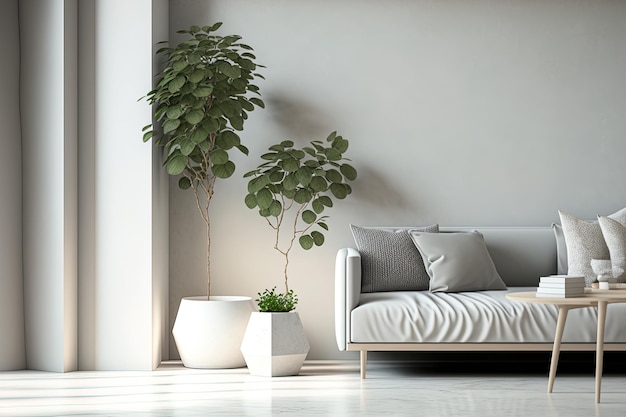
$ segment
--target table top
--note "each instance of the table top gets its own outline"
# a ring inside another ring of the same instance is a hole
[[[506,298],[513,300],[541,304],[565,305],[576,306],[595,306],[599,302],[605,301],[611,303],[626,302],[626,290],[622,289],[601,290],[597,289],[586,289],[584,294],[579,296],[563,298],[555,297],[537,297],[536,291],[524,292],[513,292],[506,294]]]

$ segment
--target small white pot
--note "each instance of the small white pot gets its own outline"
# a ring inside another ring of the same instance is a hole
[[[191,368],[237,368],[245,366],[245,361],[240,351],[240,347],[249,317],[254,308],[251,297],[221,296],[212,296],[209,301],[204,295],[196,297],[185,297],[181,301],[172,332],[184,366]]]
[[[241,346],[242,352],[251,375],[266,376],[286,376],[298,374],[310,348],[301,321],[297,312],[253,312],[250,317]]]

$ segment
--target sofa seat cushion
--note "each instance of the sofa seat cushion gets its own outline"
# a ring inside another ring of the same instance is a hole
[[[537,287],[512,287],[505,291],[490,291],[447,293],[432,293],[428,291],[392,292],[361,294],[360,303],[351,313],[351,342],[356,343],[553,343],[558,313],[558,306],[528,303],[508,300],[505,295],[510,292],[535,291]],[[593,343],[596,339],[597,311],[590,307],[570,310],[563,336],[563,343]],[[605,333],[605,342],[626,343],[626,328],[621,322],[626,315],[626,302],[608,305]]]

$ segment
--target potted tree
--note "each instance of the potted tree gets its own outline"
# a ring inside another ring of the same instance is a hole
[[[160,128],[150,125],[144,127],[144,142],[151,140],[164,149],[166,157],[164,165],[169,175],[179,176],[178,187],[193,192],[198,210],[206,226],[206,294],[198,297],[185,297],[181,301],[172,333],[184,365],[190,367],[228,368],[245,366],[245,361],[238,350],[252,306],[251,297],[218,297],[211,294],[211,223],[209,211],[217,180],[231,177],[236,168],[228,153],[234,149],[247,155],[249,150],[243,145],[237,132],[242,131],[249,112],[264,105],[254,80],[263,76],[255,72],[261,66],[255,63],[256,58],[251,47],[241,42],[238,35],[221,36],[214,33],[223,25],[219,22],[211,26],[194,26],[178,32],[187,38],[174,47],[164,46],[156,52],[164,57],[165,63],[160,80],[145,98],[154,108],[154,121]]]
[[[289,257],[297,239],[300,247],[307,250],[324,244],[324,231],[328,231],[326,210],[334,205],[333,198],[344,199],[353,191],[348,183],[356,179],[357,172],[344,157],[350,143],[334,131],[324,141],[314,141],[301,149],[294,147],[293,141],[284,141],[269,148],[269,152],[262,155],[263,162],[255,169],[245,174],[245,178],[250,178],[245,203],[248,208],[256,209],[274,231],[274,248],[284,259],[283,277],[284,293],[276,293],[275,288],[259,293],[258,303],[260,312],[252,312],[244,337],[241,348],[251,374],[266,376],[297,375],[310,348],[298,314],[293,311],[299,299],[289,287],[288,273]]]

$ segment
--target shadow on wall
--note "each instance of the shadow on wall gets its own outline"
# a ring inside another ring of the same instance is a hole
[[[286,132],[286,137],[295,141],[297,137],[307,141],[325,139],[331,131],[336,129],[329,126],[330,117],[321,113],[318,109],[311,106],[301,101],[298,101],[293,98],[278,94],[270,94],[264,100],[271,115],[280,128]]]
[[[412,206],[411,202],[406,199],[403,192],[397,189],[383,176],[378,171],[372,167],[355,164],[357,167],[359,176],[354,187],[354,193],[353,197],[362,204],[364,203],[373,207],[388,208],[393,211],[402,212],[416,211],[416,207]]]
[[[290,139],[296,142],[307,142],[313,140],[324,140],[331,131],[337,130],[339,134],[343,133],[340,128],[331,124],[337,125],[333,119],[316,108],[302,101],[297,100],[290,96],[275,93],[267,96],[264,100],[271,115],[280,129],[286,132],[286,139]],[[404,213],[415,213],[419,211],[412,201],[405,199],[405,193],[395,187],[382,175],[372,167],[365,166],[354,159],[354,164],[358,172],[358,177],[353,186],[352,202],[358,202],[360,206],[364,204],[371,207],[384,208],[385,212]],[[358,145],[358,140],[347,137],[353,147]]]

